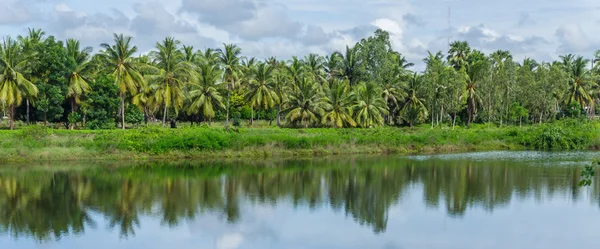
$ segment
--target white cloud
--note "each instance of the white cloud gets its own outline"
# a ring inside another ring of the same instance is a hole
[[[240,247],[244,240],[244,238],[242,234],[238,233],[234,233],[232,234],[226,234],[222,236],[217,240],[216,244],[216,248],[219,249],[236,249]]]

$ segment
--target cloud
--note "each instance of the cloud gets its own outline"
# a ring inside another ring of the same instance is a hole
[[[319,26],[313,25],[308,25],[307,27],[306,25],[304,32],[300,37],[300,41],[305,44],[308,45],[318,45],[326,43],[330,38],[330,36],[324,32],[323,28]]]
[[[559,27],[556,31],[555,34],[559,42],[559,45],[556,52],[563,53],[584,53],[593,50],[595,45],[588,37],[583,30],[580,25],[567,25]]]
[[[200,20],[217,26],[234,24],[251,19],[255,17],[257,8],[255,2],[248,0],[217,0],[219,1],[211,0],[183,0],[181,10],[183,12],[193,13],[199,15]]]
[[[280,37],[292,39],[298,36],[303,26],[298,22],[291,19],[286,15],[281,5],[263,5],[258,9],[254,18],[246,20],[236,24],[224,26],[224,28],[233,34],[244,39],[255,40],[274,37]]]
[[[192,25],[185,22],[175,20],[174,15],[166,11],[163,5],[156,2],[142,4],[138,3],[134,4],[134,9],[137,14],[131,21],[130,27],[136,34],[146,36],[156,36],[156,34],[177,33],[182,33],[195,32],[195,29]]]
[[[23,1],[18,1],[4,0],[0,2],[0,10],[3,10],[0,16],[0,25],[10,25],[23,24],[33,20],[34,13],[31,9],[27,7],[27,3]]]
[[[403,16],[404,23],[405,22],[410,25],[414,26],[421,27],[425,26],[425,21],[421,18],[420,17],[410,13],[408,13]]]
[[[226,234],[217,239],[216,246],[217,249],[238,249],[244,240],[244,239],[243,235],[239,233],[234,233],[232,234]]]
[[[530,13],[521,13],[520,17],[519,15],[518,26],[524,26],[533,25],[537,23],[535,20],[533,20],[529,14]]]
[[[466,40],[473,48],[485,50],[485,51],[489,52],[497,50],[508,50],[514,53],[522,53],[536,50],[537,45],[549,43],[544,38],[537,36],[522,37],[522,36],[507,34],[502,34],[498,31],[489,28],[484,25],[473,27],[467,26],[459,28],[454,40]]]

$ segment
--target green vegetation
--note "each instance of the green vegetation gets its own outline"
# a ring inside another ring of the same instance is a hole
[[[497,51],[487,55],[461,41],[452,43],[446,55],[441,52],[431,52],[423,60],[425,67],[422,72],[411,72],[413,65],[402,54],[392,49],[389,33],[381,30],[340,52],[323,55],[314,54],[282,60],[274,58],[248,58],[236,44],[224,44],[222,49],[208,48],[202,51],[183,44],[172,36],[156,43],[155,50],[141,56],[133,38],[116,33],[112,42],[100,44],[100,51],[94,52],[92,47],[82,47],[77,40],[58,41],[40,30],[31,29],[28,35],[13,39],[6,37],[0,46],[0,110],[4,115],[0,127],[13,129],[34,123],[50,124],[54,129],[98,129],[131,128],[154,123],[177,127],[177,121],[201,123],[225,122],[225,126],[237,126],[248,120],[252,127],[259,120],[276,121],[277,126],[291,128],[359,128],[420,126],[427,123],[433,126],[469,126],[474,123],[499,126],[547,123],[566,118],[597,117],[596,106],[600,100],[599,80],[600,59],[589,60],[573,55],[565,55],[555,62],[537,62],[528,58],[520,62],[515,62],[509,51]]]
[[[250,157],[256,158],[348,154],[403,154],[498,150],[578,150],[595,149],[600,147],[600,122],[583,120],[565,120],[539,125],[500,127],[484,125],[473,125],[469,128],[438,128],[432,129],[427,125],[410,128],[385,127],[368,129],[334,129],[324,128],[302,129],[272,128],[246,128],[232,129],[201,127],[184,127],[177,129],[165,129],[153,127],[125,130],[84,131],[78,130],[53,130],[38,126],[30,126],[21,130],[11,131],[0,131],[0,161],[90,160],[95,159],[128,159],[227,158]]]

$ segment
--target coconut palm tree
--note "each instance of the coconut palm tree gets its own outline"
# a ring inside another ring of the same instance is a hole
[[[477,109],[477,104],[481,103],[481,99],[479,95],[477,90],[478,84],[482,77],[482,73],[484,69],[485,62],[479,61],[472,64],[469,64],[465,74],[467,85],[463,96],[467,98],[467,111],[468,117],[467,122],[467,126],[470,126],[470,124],[474,119],[475,113]],[[460,70],[465,70],[464,68]]]
[[[111,45],[103,42],[100,46],[104,49],[101,53],[101,59],[107,67],[111,68],[112,72],[112,76],[117,86],[118,86],[121,99],[121,105],[120,109],[122,129],[125,129],[125,100],[128,93],[134,95],[146,84],[144,79],[138,70],[138,66],[133,56],[137,51],[137,47],[130,44],[132,39],[132,37],[114,34],[113,37],[115,44]]]
[[[6,37],[0,47],[0,103],[8,107],[8,110],[10,114],[10,130],[14,129],[14,125],[15,107],[20,105],[24,97],[33,96],[37,96],[38,90],[34,84],[23,75],[26,68],[28,58],[23,53],[17,42],[9,37]]]
[[[190,84],[189,96],[191,103],[187,110],[188,114],[201,114],[206,120],[207,118],[210,126],[212,119],[215,117],[215,109],[218,108],[225,109],[226,107],[223,103],[223,99],[218,90],[218,85],[220,81],[222,72],[214,65],[204,62],[200,64],[198,81]]]
[[[327,75],[329,80],[331,80],[337,75],[339,75],[340,67],[341,62],[340,53],[335,52],[326,57],[324,63],[324,70]]]
[[[286,102],[287,108],[282,112],[287,113],[286,117],[290,122],[294,123],[299,121],[303,124],[305,128],[308,128],[309,123],[313,123],[321,120],[319,118],[324,114],[325,99],[321,90],[319,84],[315,83],[306,77],[302,77],[297,84],[294,84],[293,88],[288,97],[288,101]]]
[[[156,43],[157,51],[150,52],[157,70],[155,74],[147,76],[149,84],[158,86],[154,95],[154,99],[163,106],[163,120],[162,125],[165,126],[168,109],[172,107],[177,114],[182,105],[185,97],[183,90],[186,84],[197,79],[194,64],[185,60],[184,54],[179,47],[180,42],[171,37],[167,37],[162,43]]]
[[[455,41],[450,44],[450,48],[448,52],[448,55],[447,59],[450,64],[457,70],[468,65],[469,58],[471,51],[471,49],[467,41]]]
[[[330,86],[325,85],[324,90],[326,99],[324,108],[325,112],[322,119],[322,123],[328,126],[336,128],[349,127],[356,127],[357,124],[353,118],[353,113],[354,95],[350,90],[348,81],[335,79]]]
[[[351,86],[354,86],[357,82],[360,76],[360,72],[359,70],[362,65],[362,59],[361,61],[358,54],[358,50],[355,46],[353,48],[346,46],[346,50],[344,55],[338,52],[338,56],[341,58],[339,76],[349,80]]]
[[[261,109],[267,110],[274,107],[276,104],[280,103],[280,98],[275,90],[276,86],[273,80],[273,67],[264,61],[263,63],[258,63],[257,66],[251,69],[251,75],[245,96],[246,101],[252,108]],[[253,122],[253,116],[251,119],[251,125]]]
[[[291,60],[288,63],[290,64],[287,66],[287,70],[288,74],[291,78],[294,84],[298,84],[302,77],[305,69],[303,65],[303,62],[300,60],[295,56],[293,56]]]
[[[566,103],[571,104],[572,102],[576,102],[580,104],[581,108],[583,109],[593,104],[593,99],[588,91],[592,86],[593,82],[591,81],[590,72],[587,67],[590,61],[579,56],[570,63],[566,63],[564,67],[570,66],[570,68],[567,68],[570,78],[569,83],[568,93],[566,97]]]
[[[428,114],[428,112],[423,100],[420,96],[424,87],[424,83],[423,76],[416,73],[415,72],[410,80],[409,80],[405,90],[408,94],[405,102],[400,112],[402,118],[409,123],[410,126],[412,127],[416,121],[422,120],[426,118]]]
[[[17,39],[20,44],[22,50],[25,57],[30,58],[27,61],[27,68],[24,73],[25,77],[35,84],[36,82],[33,71],[39,66],[39,61],[37,58],[39,55],[39,46],[44,38],[45,32],[40,29],[34,29],[28,28],[28,36],[24,37],[22,36],[18,36]],[[30,112],[30,102],[35,101],[32,96],[26,96],[26,118],[27,124],[29,124]]]
[[[225,126],[228,126],[229,122],[230,97],[230,93],[236,88],[236,82],[240,73],[240,61],[241,49],[237,45],[231,44],[224,44],[224,49],[217,50],[219,54],[219,61],[224,71],[223,74],[223,80],[226,84],[227,96],[226,121]]]
[[[384,116],[389,114],[387,104],[382,96],[382,89],[373,82],[367,83],[363,82],[355,86],[356,101],[354,106],[355,112],[355,122],[362,127],[369,127],[383,124],[384,122],[383,116]]]
[[[90,55],[92,51],[92,47],[86,47],[80,50],[80,41],[73,39],[68,39],[66,42],[66,49],[70,62],[73,67],[67,78],[68,87],[67,96],[71,101],[71,112],[76,112],[76,107],[80,102],[82,96],[88,93],[92,90],[89,85],[86,76],[90,68]]]
[[[202,53],[201,51],[199,52],[201,60],[212,65],[216,65],[219,61],[219,51],[211,48],[206,48]]]
[[[285,68],[280,68],[274,71],[273,78],[273,82],[274,90],[280,101],[277,103],[277,107],[276,122],[277,126],[281,126],[281,116],[282,106],[287,100],[288,95],[286,91],[289,89],[290,77],[286,73]]]
[[[304,58],[305,63],[304,65],[305,71],[312,79],[314,81],[320,83],[322,83],[326,81],[325,76],[324,65],[324,61],[323,57],[320,56],[312,53],[307,56]]]

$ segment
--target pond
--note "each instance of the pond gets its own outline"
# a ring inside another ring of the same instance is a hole
[[[249,161],[149,162],[129,164],[104,162],[93,165],[64,164],[3,166],[0,170],[0,248],[20,249],[41,248],[131,249],[166,248],[188,249],[207,248],[230,249],[261,248],[461,248],[527,248],[598,248],[597,233],[600,229],[600,190],[597,177],[591,187],[579,187],[581,168],[600,155],[593,152],[554,153],[530,152],[487,152],[447,155],[419,156],[365,156],[286,160]]]

